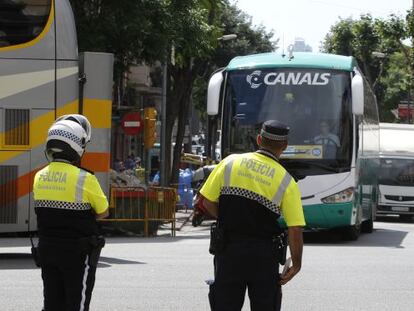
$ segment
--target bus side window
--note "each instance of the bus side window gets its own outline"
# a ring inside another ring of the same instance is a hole
[[[51,8],[51,0],[40,0],[36,1],[30,0],[25,0],[21,1],[0,1],[0,48],[15,45],[26,43],[36,38],[43,30],[48,20]]]

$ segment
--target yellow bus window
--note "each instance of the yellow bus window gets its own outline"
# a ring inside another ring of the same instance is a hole
[[[0,0],[0,47],[10,46],[28,42],[36,38],[43,30],[47,22],[50,13],[51,1],[53,0]]]

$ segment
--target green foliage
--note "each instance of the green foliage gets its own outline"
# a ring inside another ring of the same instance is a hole
[[[206,120],[205,104],[207,81],[211,73],[219,66],[224,66],[235,56],[269,51],[273,50],[273,45],[270,39],[274,33],[267,33],[263,27],[254,28],[251,23],[251,19],[227,1],[206,0],[202,1],[188,0],[177,0],[180,4],[180,10],[184,9],[183,15],[178,16],[182,21],[182,27],[177,27],[177,38],[173,40],[175,51],[175,65],[170,63],[169,68],[172,77],[169,95],[167,133],[172,129],[172,120],[178,119],[178,125],[177,138],[175,143],[174,160],[171,171],[176,172],[180,155],[185,122],[187,118],[188,107],[191,97],[195,107],[201,115],[201,120]],[[222,42],[217,39],[224,34],[238,34],[236,40]],[[176,183],[176,176],[172,175],[171,183]]]
[[[402,52],[395,52],[390,58],[388,64],[387,74],[380,78],[380,82],[383,87],[386,91],[383,95],[383,109],[380,110],[380,116],[381,120],[388,122],[392,122],[394,120],[394,116],[389,112],[393,109],[396,109],[398,104],[402,100],[407,100],[409,95],[409,76],[410,78],[409,69],[407,66],[402,66],[405,62],[405,58]]]
[[[380,69],[380,63],[372,57],[372,51],[378,51],[380,44],[380,38],[376,28],[377,26],[371,15],[367,15],[361,15],[360,20],[344,19],[340,20],[337,24],[333,25],[330,32],[326,37],[323,45],[325,52],[355,57],[370,84],[373,85]]]
[[[403,43],[406,39],[413,38],[414,32],[414,23],[413,12],[409,11],[405,19],[395,15],[391,15],[386,19],[374,19],[369,15],[361,15],[359,19],[355,20],[349,18],[339,20],[336,24],[332,26],[330,31],[326,36],[323,45],[323,51],[329,53],[354,56],[367,79],[373,88],[378,101],[380,114],[380,119],[384,121],[390,121],[394,118],[390,111],[391,109],[395,109],[400,100],[407,100],[409,95],[410,78],[414,73],[413,47],[408,46]],[[372,52],[381,52],[387,56],[382,59],[374,57]]]
[[[174,66],[182,67],[191,59],[204,58],[209,56],[213,49],[212,43],[216,31],[213,25],[208,25],[208,10],[204,7],[206,1],[188,0],[172,0],[168,7],[169,17],[171,21],[170,26],[172,34],[170,41],[170,45],[175,49]]]
[[[213,57],[212,62],[219,67],[225,67],[231,59],[237,56],[274,51],[276,49],[274,44],[271,40],[274,34],[273,31],[267,32],[263,26],[256,27],[252,25],[251,17],[236,7],[236,5],[232,5],[227,1],[225,1],[219,14],[218,21],[222,34],[237,34],[237,39],[223,42],[217,42],[217,48]]]
[[[406,31],[406,26],[404,21],[402,18],[395,15],[390,15],[389,19],[377,20],[377,27],[376,29],[381,39],[380,48],[384,53],[389,54],[393,53],[393,52],[397,51],[403,47],[402,40],[406,39],[408,35]]]
[[[353,42],[355,38],[352,28],[354,21],[349,18],[347,19],[342,19],[330,28],[330,32],[327,34],[323,43],[323,52],[330,53],[342,55],[354,55],[354,49]]]
[[[216,34],[216,39],[224,34],[237,34],[237,39],[229,41],[222,41],[214,40],[214,52],[204,68],[204,72],[196,79],[193,91],[193,100],[195,107],[199,114],[202,121],[206,121],[207,117],[206,112],[206,92],[208,79],[214,70],[221,67],[225,67],[231,59],[237,56],[268,52],[276,50],[275,42],[272,41],[273,31],[267,32],[263,26],[256,27],[252,25],[251,17],[243,12],[235,5],[231,5],[228,1],[224,1],[221,6],[217,14],[216,21],[217,26],[220,32]]]
[[[120,0],[93,0],[89,1],[79,0],[71,0],[77,27],[79,49],[82,51],[86,50],[91,51],[101,51],[114,53],[115,57],[115,76],[118,77],[128,70],[129,66],[134,63],[148,62],[151,63],[162,58],[162,52],[167,45],[169,33],[167,3],[163,0],[136,0],[132,1]]]
[[[193,93],[196,105],[205,112],[205,97],[206,81],[211,72],[218,66],[225,66],[233,56],[270,51],[274,49],[271,39],[274,33],[265,31],[264,27],[253,27],[250,18],[225,0],[70,0],[75,16],[80,50],[112,52],[115,56],[115,89],[121,99],[133,103],[133,93],[124,83],[124,75],[131,65],[143,63],[151,64],[157,61],[168,62],[167,121],[166,154],[170,154],[172,127],[177,120],[178,126],[172,171],[177,173],[184,131],[184,127]],[[238,39],[230,42],[218,42],[219,36],[236,32]],[[171,181],[176,182],[177,176],[173,175]],[[166,166],[170,167],[168,156]],[[194,83],[197,89],[193,92]],[[155,78],[160,74],[154,73]]]

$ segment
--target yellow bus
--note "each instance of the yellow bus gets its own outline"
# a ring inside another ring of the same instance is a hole
[[[0,232],[21,232],[36,228],[31,191],[34,174],[47,163],[44,153],[44,144],[48,128],[57,117],[65,114],[76,113],[84,114],[92,122],[92,141],[88,146],[82,164],[85,168],[95,172],[104,189],[108,194],[109,180],[110,140],[112,97],[113,54],[87,52],[78,54],[77,39],[73,13],[68,0],[0,0]]]

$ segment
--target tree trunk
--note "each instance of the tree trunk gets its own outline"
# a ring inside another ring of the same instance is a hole
[[[192,91],[194,80],[194,76],[195,68],[191,69],[191,65],[190,64],[181,68],[176,69],[173,73],[174,83],[174,88],[173,92],[175,95],[175,101],[176,105],[175,107],[176,117],[178,117],[178,122],[176,139],[174,149],[173,157],[173,161],[171,169],[170,182],[172,184],[177,184],[178,182],[179,163],[180,163],[183,139],[185,130],[185,122],[187,118],[189,109],[190,98]]]
[[[172,166],[171,181],[172,184],[177,184],[179,175],[179,165],[181,160],[182,146],[184,136],[185,132],[185,125],[188,118],[188,113],[191,93],[192,87],[192,81],[186,90],[186,94],[182,100],[180,104],[180,111],[178,117],[178,123],[176,140],[174,148],[174,154]]]
[[[171,157],[172,153],[172,135],[175,122],[180,113],[181,109],[182,100],[185,96],[185,90],[187,85],[187,81],[183,78],[186,70],[169,65],[168,71],[170,79],[168,80],[173,82],[171,87],[168,87],[167,92],[167,116],[165,146],[161,146],[166,150],[166,161],[165,165],[166,169],[166,176],[165,180],[171,183],[177,183],[176,178],[174,182],[172,180],[172,171],[177,171],[177,169],[173,170],[172,169]]]

